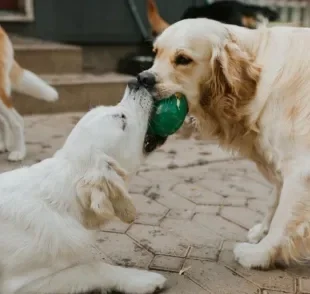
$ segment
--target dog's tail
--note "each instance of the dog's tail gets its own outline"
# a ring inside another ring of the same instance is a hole
[[[155,1],[156,0],[148,0],[147,5],[147,12],[148,20],[150,24],[152,31],[153,35],[157,36],[158,35],[162,33],[169,25],[160,15],[156,4]]]
[[[14,60],[11,70],[10,74],[10,78],[12,85],[12,89],[20,93],[26,94],[41,100],[50,101],[54,101],[58,100],[58,92],[35,74],[28,70],[21,68],[18,63]]]

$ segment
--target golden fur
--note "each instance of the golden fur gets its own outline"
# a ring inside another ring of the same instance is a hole
[[[6,106],[10,108],[13,107],[12,101],[10,95],[5,87],[8,78],[5,69],[5,64],[9,54],[12,53],[6,47],[11,46],[8,38],[3,29],[0,26],[0,98]]]
[[[279,27],[269,29],[251,30],[221,23],[206,19],[192,19],[181,21],[168,27],[157,39],[153,45],[157,54],[153,67],[148,70],[156,76],[156,83],[153,94],[159,99],[177,92],[183,93],[187,97],[191,114],[195,116],[202,133],[214,135],[223,147],[253,160],[266,179],[276,187],[270,197],[272,202],[262,223],[257,225],[250,230],[248,236],[249,243],[237,244],[234,251],[236,259],[245,267],[268,268],[276,262],[302,261],[310,258],[310,145],[310,29]],[[184,65],[177,62],[180,56],[190,61]]]
[[[10,151],[8,159],[12,161],[22,160],[26,154],[26,149],[24,141],[24,130],[23,119],[14,108],[11,95],[13,90],[41,99],[48,101],[54,101],[58,99],[58,94],[55,89],[54,89],[36,75],[29,71],[20,67],[14,58],[14,53],[12,44],[4,30],[0,27],[0,152]]]

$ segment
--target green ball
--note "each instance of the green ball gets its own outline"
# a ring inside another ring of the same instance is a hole
[[[188,106],[187,101],[185,96],[179,96],[173,95],[169,97],[155,102],[154,108],[154,112],[150,120],[148,132],[159,136],[166,137],[175,133],[182,125],[185,119],[188,112]]]

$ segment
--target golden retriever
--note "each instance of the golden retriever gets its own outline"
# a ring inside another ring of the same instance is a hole
[[[200,129],[204,133],[208,133],[217,138],[222,146],[254,161],[261,172],[274,186],[268,211],[262,223],[255,226],[248,233],[248,243],[237,244],[234,251],[235,256],[241,265],[250,268],[268,268],[278,262],[288,264],[293,261],[302,262],[310,258],[310,49],[310,30],[301,28],[279,27],[268,29],[251,30],[206,19],[191,19],[178,22],[166,28],[153,44],[156,55],[154,65],[150,69],[139,74],[139,81],[153,91],[158,100],[177,92],[183,93],[187,98],[191,114],[195,116]]]

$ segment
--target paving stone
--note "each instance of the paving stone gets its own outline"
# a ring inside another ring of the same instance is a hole
[[[160,189],[160,191],[164,191],[168,190],[175,185],[180,182],[182,182],[182,178],[175,174],[173,170],[166,170],[168,171],[164,172],[161,170],[150,170],[152,171],[143,172],[139,172],[139,176],[151,181],[152,183],[152,188],[156,187],[156,189]]]
[[[97,245],[98,249],[102,251],[116,264],[124,266],[137,267],[144,268],[148,268],[149,265],[153,258],[153,254],[149,252],[131,239],[128,235],[112,233],[102,232],[98,232],[97,241]]]
[[[208,144],[200,145],[196,144],[197,140],[176,140],[174,136],[168,139],[168,143],[161,147],[159,152],[156,152],[149,157],[148,161],[148,165],[150,169],[159,168],[177,168],[205,163],[216,160],[228,159],[232,158],[230,154],[224,151],[215,144]]]
[[[143,194],[149,189],[152,185],[151,181],[148,180],[144,178],[139,176],[135,176],[130,182],[129,191],[130,193]]]
[[[228,196],[229,197],[225,197],[223,201],[222,206],[229,206],[238,207],[242,207],[246,206],[248,200],[244,197]]]
[[[268,206],[268,200],[262,200],[254,199],[250,199],[248,202],[248,208],[263,215],[267,212]]]
[[[147,160],[147,168],[151,170],[154,169],[161,169],[168,168],[175,165],[174,160],[174,156],[171,156],[171,154],[164,152],[161,150],[157,150],[157,151],[150,155]]]
[[[222,247],[221,250],[226,250],[230,251],[228,250],[233,250],[234,247],[236,243],[237,242],[226,240],[222,243]]]
[[[272,184],[266,180],[262,174],[257,170],[248,170],[245,175],[246,178],[249,178],[254,180],[266,186],[267,187],[271,188],[272,186]]]
[[[223,239],[214,232],[203,226],[198,225],[191,221],[185,220],[170,219],[166,218],[161,222],[161,227],[165,229],[169,232],[173,233],[179,236],[184,240],[187,240],[187,244],[190,246],[198,246],[196,247],[206,246],[214,248],[219,248]]]
[[[261,220],[262,216],[252,211],[247,208],[243,207],[224,207],[221,211],[221,216],[226,219],[246,229],[250,229],[251,228],[257,223]]]
[[[228,246],[229,246],[229,249],[226,249],[222,248],[222,249],[219,255],[219,262],[220,262],[228,266],[233,267],[237,267],[238,265],[238,264],[235,260],[233,253],[233,249],[236,243],[237,242],[230,242]],[[224,243],[227,247],[227,241],[224,241]],[[225,245],[222,246],[224,247]]]
[[[210,162],[220,160],[227,159],[231,159],[231,156],[232,155],[220,148],[218,144],[211,144],[204,141],[200,141],[193,139],[189,139],[185,140],[179,139],[177,140],[174,135],[170,140],[169,143],[162,146],[162,150],[169,153],[175,154],[178,159],[184,155],[185,158],[189,153],[193,153],[202,158]]]
[[[2,153],[4,154],[0,154],[1,168],[1,173],[7,172],[8,171],[12,171],[10,170],[15,169],[21,167],[21,164],[19,163],[12,163],[7,161],[8,155],[7,153]]]
[[[192,281],[188,278],[186,276],[173,273],[161,272],[159,273],[163,274],[168,280],[167,281],[167,285],[166,290],[163,291],[162,294],[214,294],[209,291],[205,289],[204,289]]]
[[[263,289],[262,294],[282,294],[285,292],[272,291],[268,290],[264,290]],[[291,294],[293,294],[292,292]]]
[[[197,205],[195,209],[195,212],[198,213],[210,214],[214,215],[218,215],[220,210],[220,206],[208,205]]]
[[[103,251],[99,249],[97,245],[95,246],[91,246],[88,248],[86,250],[91,252],[92,256],[92,258],[94,261],[103,260],[107,263],[111,264],[115,264],[114,263]]]
[[[137,216],[135,222],[135,223],[153,225],[158,225],[160,221],[167,213],[168,212],[168,208],[167,208],[153,200],[143,195],[139,194],[131,194],[132,199],[135,206],[137,210]]]
[[[112,221],[106,224],[100,228],[101,231],[108,232],[121,233],[125,233],[128,228],[130,225],[117,220],[118,221]]]
[[[289,267],[284,270],[292,276],[295,277],[300,277],[309,278],[310,276],[310,262],[300,265],[292,265]]]
[[[209,170],[209,163],[207,164],[201,163],[203,164],[198,165],[194,165],[189,167],[173,169],[172,172],[176,175],[181,179],[183,179],[183,183],[195,184],[200,181],[207,178],[208,179],[217,179],[221,178],[222,174],[217,172],[214,172],[210,173]]]
[[[197,247],[199,246],[195,246],[191,248],[189,254],[188,253],[188,258],[193,259],[206,260],[210,260],[215,261],[219,258],[218,257],[220,251],[219,248],[218,248],[203,246]]]
[[[300,292],[304,294],[304,293],[306,294],[310,293],[310,278],[300,278],[299,281]]]
[[[186,210],[194,210],[194,209],[196,205],[192,202],[184,198],[168,189],[167,189],[161,184],[160,184],[153,186],[145,195],[149,198],[150,198],[163,205],[171,209],[183,211]],[[170,189],[170,184],[169,187]]]
[[[212,262],[207,261],[193,260],[187,260],[184,265],[184,268],[189,268],[184,274],[197,283],[202,287],[208,289],[213,293],[220,294],[259,294],[260,291],[258,287],[244,279],[228,269],[223,265]]]
[[[239,226],[224,219],[219,216],[210,215],[198,213],[194,216],[193,221],[194,221],[208,228],[212,231],[221,236],[225,239],[240,241],[245,241],[246,239],[246,233],[247,231]]]
[[[165,255],[169,255],[179,257],[185,257],[188,251],[189,247],[187,244],[188,242],[179,236],[171,232],[159,227],[154,226],[140,225],[136,224],[131,226],[127,233],[131,237],[144,247],[156,254]]]
[[[181,209],[171,209],[168,213],[166,217],[168,218],[177,219],[191,219],[193,216],[195,212],[195,210]]]
[[[250,179],[246,179],[242,176],[235,175],[230,177],[230,179],[225,181],[219,180],[213,180],[206,179],[198,182],[197,184],[221,195],[228,197],[228,196],[239,197],[264,199],[268,199],[271,191],[266,186],[259,183]]]
[[[157,255],[153,260],[149,268],[153,270],[162,270],[174,272],[179,272],[183,266],[184,260],[183,258],[169,256]]]
[[[286,292],[290,293],[294,293],[294,279],[287,273],[281,270],[260,271],[256,270],[250,270],[246,269],[241,266],[234,260],[234,256],[232,251],[228,250],[223,250],[220,255],[219,259],[221,263],[225,264],[227,267],[241,276],[264,289],[269,290]]]
[[[213,163],[208,164],[208,172],[211,173],[217,173],[222,175],[222,178],[225,178],[233,176],[245,176],[250,172],[257,172],[257,169],[255,164],[247,160],[244,160],[239,159],[235,160],[232,160]]]
[[[223,201],[223,197],[211,191],[193,184],[187,184],[183,183],[185,184],[178,184],[173,188],[173,192],[174,192],[191,201],[197,204],[204,205],[220,205]]]

